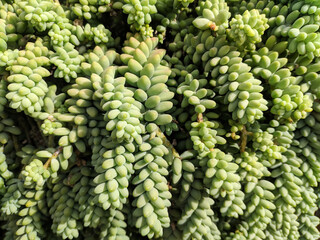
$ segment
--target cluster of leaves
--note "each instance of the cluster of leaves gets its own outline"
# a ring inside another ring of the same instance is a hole
[[[237,240],[317,240],[320,235],[316,227],[320,221],[314,214],[319,205],[320,153],[320,3],[315,0],[248,1],[234,0],[73,0],[65,1],[43,0],[15,0],[0,2],[0,220],[4,240],[21,239],[90,239]]]

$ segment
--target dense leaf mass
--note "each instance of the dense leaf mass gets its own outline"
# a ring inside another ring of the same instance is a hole
[[[1,240],[57,240],[61,239],[106,240],[139,240],[143,239],[168,240],[317,240],[320,236],[317,227],[320,221],[316,214],[320,200],[320,0],[56,0],[1,0],[0,5],[0,210]]]

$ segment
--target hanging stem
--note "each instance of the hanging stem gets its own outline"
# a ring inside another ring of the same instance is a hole
[[[202,113],[198,113],[197,117],[197,121],[200,123],[201,122],[203,122],[203,114]]]
[[[241,132],[241,139],[240,146],[240,150],[241,154],[243,151],[244,153],[246,148],[247,142],[247,138],[248,136],[252,136],[253,134],[254,133],[250,132],[247,131],[245,126],[243,126],[243,128]]]
[[[63,148],[64,147],[59,147],[52,155],[46,162],[44,166],[45,169],[48,169],[49,166],[52,160],[52,159],[56,159],[61,152]]]

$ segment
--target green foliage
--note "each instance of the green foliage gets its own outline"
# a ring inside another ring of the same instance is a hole
[[[262,40],[261,36],[263,35],[265,30],[269,27],[267,23],[268,19],[264,15],[260,15],[258,10],[254,9],[250,11],[246,11],[241,15],[236,15],[236,17],[231,20],[230,25],[230,31],[228,31],[228,36],[236,43],[237,47],[243,51],[243,49],[254,50],[255,48],[255,44],[261,42]]]
[[[210,28],[211,30],[216,31],[223,32],[228,26],[229,25],[228,20],[229,19],[231,15],[229,11],[229,8],[225,0],[207,0],[207,1],[199,2],[199,6],[196,8],[197,14],[200,16],[194,20],[193,23],[196,27],[202,30],[205,30]]]
[[[127,3],[122,6],[122,8],[124,13],[128,14],[128,16],[127,23],[131,25],[134,29],[140,31],[143,36],[152,36],[153,34],[153,30],[151,26],[149,25],[152,19],[150,14],[154,14],[158,11],[155,5],[157,1],[158,0],[126,0],[123,2]]]
[[[234,0],[73,0],[63,0],[0,1],[0,222],[4,240],[52,239],[87,239],[222,240],[317,240],[320,235],[317,227],[320,221],[315,213],[319,206],[320,152],[320,1],[310,0],[250,1]]]

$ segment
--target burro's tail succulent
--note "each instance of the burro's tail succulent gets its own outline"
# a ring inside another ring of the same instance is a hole
[[[0,226],[3,240],[55,240],[59,239],[102,240],[318,240],[320,236],[317,227],[320,221],[316,213],[320,205],[320,2],[316,0],[198,0],[70,0],[66,1],[44,0],[0,1]]]

